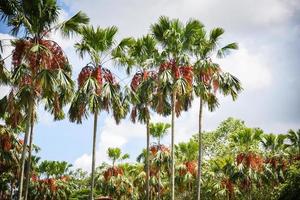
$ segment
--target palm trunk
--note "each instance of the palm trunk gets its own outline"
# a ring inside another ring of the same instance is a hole
[[[27,162],[27,166],[25,176],[26,174],[25,191],[25,195],[24,199],[27,200],[29,184],[30,182],[31,166],[32,149],[33,138],[33,134],[34,120],[33,113],[32,111],[31,118],[31,124],[29,140],[29,153]]]
[[[13,178],[10,182],[10,199],[13,199]],[[0,194],[0,196],[1,196],[1,195]]]
[[[150,143],[150,131],[149,118],[146,123],[146,127],[147,131],[146,129],[147,139],[147,144],[145,145],[147,145],[146,149],[147,147],[146,158],[146,199],[149,200],[150,200],[150,179],[149,181],[150,177],[150,163],[149,159]]]
[[[175,162],[174,145],[174,134],[175,126],[174,128],[175,122],[175,106],[176,98],[176,94],[173,90],[172,95],[172,107],[171,118],[172,116],[171,123],[171,200],[174,200],[175,198]]]
[[[92,158],[92,164],[91,181],[91,187],[90,196],[90,200],[93,200],[94,199],[93,195],[94,183],[95,164],[96,148],[96,141],[97,125],[98,111],[95,111],[94,116],[94,124],[93,137],[93,141]]]
[[[158,174],[158,200],[160,200],[160,188],[161,190],[160,186],[161,178],[160,174],[161,166],[159,161],[159,167],[158,171],[159,169]],[[160,138],[158,138],[158,145],[160,149]]]
[[[202,142],[202,126],[203,108],[203,102],[201,96],[200,99],[199,116],[199,122],[198,139],[198,146],[199,144],[198,151],[198,172],[197,189],[197,200],[200,200],[201,198],[201,175],[202,171],[201,169],[203,149]]]
[[[25,161],[27,145],[29,133],[30,128],[31,124],[31,119],[32,111],[34,106],[34,102],[32,100],[29,102],[28,109],[28,118],[26,123],[26,127],[24,139],[22,152],[21,159],[20,173],[19,180],[19,187],[18,196],[18,200],[22,200],[23,185],[24,175]]]

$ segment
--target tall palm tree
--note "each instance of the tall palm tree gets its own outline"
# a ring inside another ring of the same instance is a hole
[[[159,18],[158,22],[151,26],[151,32],[160,45],[162,51],[160,53],[160,64],[158,76],[159,82],[157,97],[156,111],[161,114],[171,103],[171,158],[171,199],[174,200],[175,196],[175,169],[174,165],[175,161],[174,150],[175,120],[175,114],[179,117],[181,110],[187,110],[190,105],[192,88],[193,75],[192,68],[189,64],[188,52],[194,40],[194,35],[201,26],[197,20],[190,20],[186,25],[182,24],[177,18],[172,20],[163,16]]]
[[[126,66],[128,75],[133,69],[137,69],[131,81],[131,90],[128,95],[131,96],[131,102],[133,106],[131,112],[131,120],[135,123],[137,118],[139,122],[146,124],[146,136],[147,138],[146,147],[146,199],[149,200],[150,196],[149,194],[150,188],[149,180],[150,168],[149,160],[150,138],[150,119],[151,121],[150,109],[153,103],[153,95],[156,91],[157,77],[157,72],[151,69],[155,66],[156,60],[158,55],[158,51],[156,48],[156,42],[152,36],[147,35],[136,40],[130,39],[126,39],[129,41],[128,44],[129,49],[122,53],[118,49],[114,52],[114,56],[117,61],[122,64]]]
[[[115,47],[115,36],[117,32],[117,27],[114,26],[103,29],[99,27],[95,28],[91,26],[84,26],[79,31],[82,37],[81,41],[75,44],[75,47],[80,56],[83,58],[85,54],[88,54],[91,61],[89,64],[82,69],[78,77],[78,88],[71,105],[69,112],[70,121],[80,123],[82,122],[82,118],[88,118],[88,111],[94,115],[93,140],[92,155],[91,184],[90,199],[93,200],[94,177],[95,169],[96,147],[97,126],[98,116],[102,110],[107,111],[112,110],[114,118],[117,124],[126,116],[128,107],[121,93],[120,86],[113,74],[109,69],[103,67],[101,66],[111,59],[111,53],[114,47],[122,49],[123,41]]]
[[[223,57],[230,52],[230,50],[238,49],[238,45],[235,43],[231,43],[226,45],[222,47],[219,47],[220,39],[224,32],[223,28],[216,28],[212,29],[210,33],[206,33],[203,25],[195,35],[195,40],[191,49],[191,53],[195,58],[194,71],[195,83],[195,87],[194,85],[196,95],[199,97],[199,115],[198,119],[199,121],[198,140],[199,146],[198,152],[199,156],[198,161],[198,169],[197,192],[197,199],[200,200],[201,190],[201,169],[203,149],[202,140],[202,130],[203,112],[203,108],[204,104],[207,104],[210,111],[213,111],[218,105],[218,100],[216,94],[218,89],[222,94],[227,95],[231,95],[234,101],[237,97],[237,95],[242,89],[239,80],[231,74],[222,72],[222,70],[220,66],[212,61],[212,58],[216,53],[219,58]]]
[[[36,1],[32,0],[29,1],[19,0],[0,1],[0,11],[1,18],[11,29],[11,33],[22,38],[13,42],[14,47],[12,63],[13,65],[13,72],[12,77],[18,96],[23,104],[24,108],[28,114],[27,120],[20,169],[21,167],[19,186],[19,191],[18,200],[22,197],[26,148],[28,141],[29,131],[31,126],[33,110],[42,99],[46,99],[46,109],[53,113],[55,119],[63,119],[63,114],[62,107],[69,101],[72,91],[71,69],[62,49],[55,41],[48,39],[49,33],[56,30],[61,30],[64,36],[69,36],[73,33],[77,32],[82,24],[86,24],[89,20],[87,16],[81,12],[79,12],[69,19],[61,23],[57,23],[60,9],[57,4],[56,0],[40,0]]]
[[[168,129],[172,126],[170,124],[158,122],[159,123],[151,123],[149,129],[150,134],[152,137],[157,139],[157,144],[160,152],[161,146],[161,139],[168,133]],[[161,163],[159,161],[158,164],[158,199],[160,200],[161,196],[160,198],[161,188],[160,190],[161,183],[160,168]]]

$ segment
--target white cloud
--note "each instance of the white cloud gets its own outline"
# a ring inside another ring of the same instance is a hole
[[[273,65],[265,58],[270,56],[265,55],[264,50],[260,49],[259,53],[250,53],[249,50],[242,46],[237,52],[233,52],[231,55],[224,59],[219,60],[219,62],[225,70],[230,72],[239,78],[245,90],[252,89],[250,90],[257,89],[262,89],[270,86],[272,79],[272,69]]]

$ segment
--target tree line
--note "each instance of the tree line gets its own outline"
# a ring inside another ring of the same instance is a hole
[[[171,140],[169,163],[169,198],[173,200],[178,192],[176,188],[176,169],[175,164],[178,158],[174,142],[175,134],[175,117],[179,118],[181,113],[190,109],[193,99],[199,97],[199,116],[195,123],[199,128],[197,139],[198,158],[196,163],[191,163],[187,165],[197,170],[196,177],[196,183],[190,185],[199,200],[202,195],[202,177],[204,169],[202,155],[206,154],[203,148],[202,140],[203,136],[202,132],[203,109],[207,107],[211,112],[219,106],[218,95],[231,96],[234,101],[242,90],[241,84],[238,78],[227,72],[215,61],[215,57],[223,58],[233,50],[239,49],[236,42],[221,45],[221,39],[225,30],[219,27],[208,30],[198,19],[191,19],[185,23],[179,20],[161,16],[158,21],[150,26],[150,32],[146,35],[136,38],[129,37],[116,41],[118,28],[114,26],[105,28],[89,25],[89,19],[87,15],[80,11],[66,21],[58,22],[60,8],[55,0],[40,0],[34,1],[14,0],[0,1],[0,12],[2,23],[6,24],[10,31],[16,38],[12,40],[1,41],[1,46],[10,45],[14,48],[11,54],[12,61],[9,68],[3,62],[9,57],[1,58],[0,78],[1,84],[10,87],[10,91],[8,95],[1,99],[1,117],[5,122],[5,129],[12,130],[15,134],[24,133],[24,139],[20,144],[21,154],[15,158],[19,160],[17,168],[18,183],[12,192],[17,194],[17,199],[28,199],[31,185],[33,181],[32,156],[34,127],[38,121],[37,108],[41,104],[45,105],[45,110],[51,113],[56,121],[66,118],[63,108],[69,106],[67,117],[73,122],[80,123],[91,115],[94,117],[92,153],[92,161],[89,199],[94,199],[94,189],[99,183],[95,180],[97,172],[95,164],[98,121],[98,116],[103,112],[111,113],[117,124],[129,114],[132,121],[145,124],[147,143],[144,159],[145,165],[145,176],[141,183],[142,188],[140,192],[145,193],[142,199],[154,198],[151,183],[153,176],[151,165],[151,158],[153,151],[161,151],[159,144],[156,150],[150,147],[151,117],[154,113],[164,116],[170,116]],[[89,62],[81,70],[76,81],[72,80],[72,68],[64,51],[58,44],[49,37],[54,31],[60,31],[64,37],[71,37],[77,34],[81,40],[73,45],[80,58],[89,58]],[[126,84],[115,74],[110,70],[113,64],[117,66],[131,78],[130,84]],[[112,171],[106,173],[110,176],[120,175],[124,172],[113,165]],[[111,149],[112,154],[118,154],[118,150]],[[47,181],[53,184],[48,177]],[[63,184],[68,180],[63,179]]]

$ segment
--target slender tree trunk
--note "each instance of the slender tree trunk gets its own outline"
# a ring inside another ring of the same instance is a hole
[[[10,199],[13,199],[13,178],[10,182]],[[1,195],[0,194],[0,196],[1,196]]]
[[[176,98],[176,94],[173,90],[172,95],[172,104],[171,121],[171,200],[174,200],[175,198],[175,161],[174,146],[174,142],[175,120],[175,108]]]
[[[22,152],[21,159],[20,173],[19,180],[19,187],[18,196],[18,200],[20,200],[22,199],[23,185],[24,175],[25,161],[27,145],[29,133],[30,128],[32,111],[34,106],[34,102],[32,100],[29,102],[28,109],[28,114],[27,118],[25,134],[24,139]]]
[[[91,181],[91,187],[90,196],[90,200],[93,200],[94,199],[93,195],[94,183],[95,164],[96,148],[96,143],[97,127],[98,111],[95,111],[94,116],[94,122],[93,137],[93,141],[92,158],[92,164]]]
[[[150,163],[149,159],[150,143],[150,128],[149,119],[147,119],[146,126],[147,142],[146,146],[147,144],[146,150],[147,148],[146,157],[146,199],[149,200],[150,200]]]
[[[203,102],[201,96],[200,99],[199,116],[199,122],[198,139],[198,146],[199,144],[198,151],[198,172],[197,189],[197,200],[200,200],[201,198],[201,176],[202,170],[201,170],[203,149],[202,140],[202,126],[203,108]]]
[[[160,186],[161,178],[160,174],[161,170],[161,164],[159,161],[159,165],[158,178],[158,200],[160,200],[160,188],[161,190]],[[158,138],[158,145],[160,149],[160,138]]]
[[[29,140],[29,153],[27,162],[27,166],[25,176],[26,174],[25,191],[25,195],[24,199],[27,200],[29,185],[30,181],[31,167],[32,148],[33,140],[33,136],[34,120],[34,111],[32,108],[31,119],[31,124]]]

